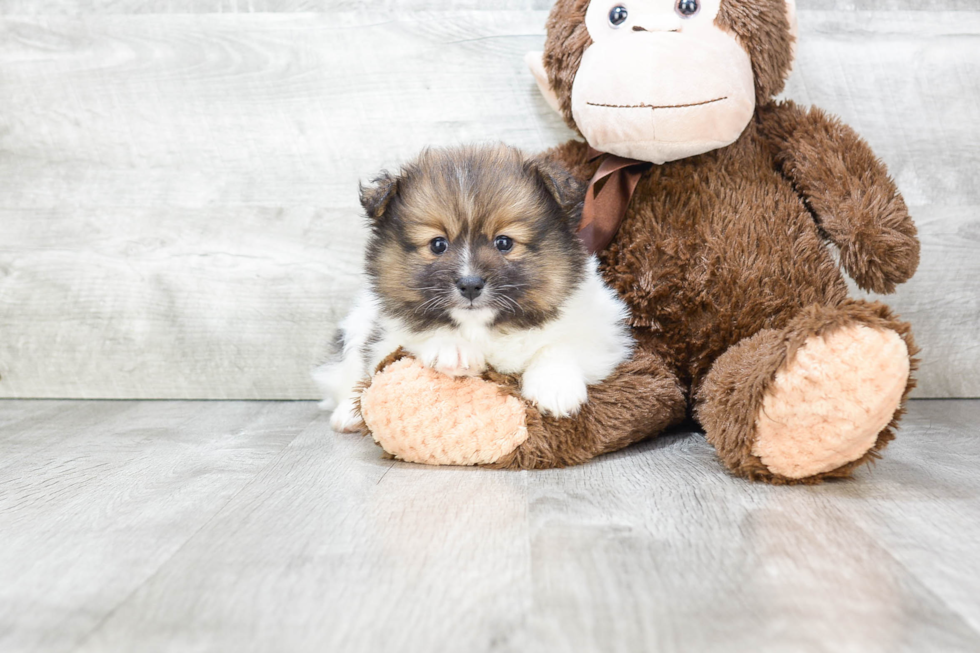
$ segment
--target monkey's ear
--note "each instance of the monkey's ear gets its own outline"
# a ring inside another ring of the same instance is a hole
[[[360,201],[368,216],[373,221],[379,221],[384,215],[390,202],[398,191],[398,179],[387,172],[383,172],[374,179],[371,186],[359,185]]]
[[[575,229],[579,224],[586,191],[588,184],[578,179],[564,167],[549,158],[540,156],[529,160],[527,166],[530,173],[538,177],[546,190],[552,195],[564,212],[570,225]]]
[[[792,56],[795,61],[799,32],[799,27],[796,4],[796,0],[786,0],[787,16],[790,28],[790,32],[792,39],[791,47],[792,49]]]
[[[543,61],[543,52],[530,52],[525,55],[525,61],[536,81],[539,89],[550,107],[557,113],[561,114],[560,103],[558,98],[551,86]]]

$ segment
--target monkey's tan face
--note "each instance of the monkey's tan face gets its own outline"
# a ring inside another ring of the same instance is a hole
[[[753,70],[750,57],[733,35],[714,24],[721,0],[592,0],[586,15],[586,26],[593,43],[584,53],[572,90],[572,111],[576,124],[591,145],[601,151],[660,164],[717,149],[733,143],[740,136],[754,113],[756,102]]]

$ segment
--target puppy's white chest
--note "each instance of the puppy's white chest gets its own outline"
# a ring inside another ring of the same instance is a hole
[[[535,354],[545,346],[540,328],[524,331],[496,334],[492,334],[487,343],[485,353],[486,360],[493,368],[502,373],[507,374],[521,373],[527,368]]]

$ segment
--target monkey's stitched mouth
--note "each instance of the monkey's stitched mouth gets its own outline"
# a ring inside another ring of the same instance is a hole
[[[633,109],[649,109],[653,110],[660,109],[677,109],[702,106],[722,101],[727,100],[727,96],[711,100],[687,104],[671,105],[651,105],[643,103],[636,105],[621,105],[587,102],[587,105],[592,106],[610,108]]]

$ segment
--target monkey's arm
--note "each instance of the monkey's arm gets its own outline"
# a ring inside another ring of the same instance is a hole
[[[854,130],[816,108],[804,109],[790,102],[762,106],[758,111],[759,128],[775,150],[776,163],[782,173],[791,181],[829,240],[838,246],[843,267],[862,289],[883,293],[894,292],[896,285],[905,282],[914,274],[919,262],[920,247],[916,230],[903,199],[883,164]]]

